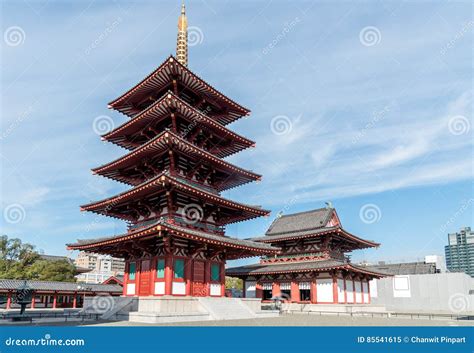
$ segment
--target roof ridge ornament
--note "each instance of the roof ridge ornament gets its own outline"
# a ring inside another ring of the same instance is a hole
[[[186,67],[188,66],[188,35],[187,30],[188,26],[187,23],[187,19],[185,11],[185,5],[183,0],[181,7],[181,13],[178,19],[178,27],[177,42],[176,55],[177,61],[181,64]]]

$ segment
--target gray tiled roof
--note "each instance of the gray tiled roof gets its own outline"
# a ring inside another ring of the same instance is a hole
[[[287,263],[259,264],[254,264],[226,269],[226,275],[232,276],[241,275],[253,275],[269,273],[280,273],[309,272],[314,270],[319,271],[325,271],[335,269],[340,269],[344,268],[356,272],[360,272],[369,274],[375,277],[384,277],[390,275],[375,270],[354,265],[348,262],[332,259],[328,260],[310,261]]]
[[[80,292],[88,291],[97,292],[106,292],[111,293],[118,294],[122,293],[122,288],[120,285],[96,284],[87,284],[75,282],[42,281],[28,280],[26,282],[28,287],[33,290],[44,291],[78,291],[78,285],[88,289],[81,289]],[[15,290],[24,285],[24,280],[6,279],[0,279],[0,290]]]
[[[140,229],[130,233],[113,236],[105,238],[91,239],[79,239],[76,244],[66,244],[69,246],[73,246],[94,244],[100,242],[127,236],[155,227],[159,225],[163,225],[171,229],[200,237],[204,239],[226,243],[233,245],[254,248],[256,249],[274,251],[279,250],[279,248],[271,246],[270,244],[259,243],[248,240],[234,238],[226,236],[218,235],[183,227],[173,224],[168,223],[165,219],[161,219],[156,222],[152,224],[147,227]]]
[[[320,233],[322,233],[330,231],[335,231],[340,228],[338,227],[326,227],[318,229],[313,229],[300,231],[288,232],[281,234],[279,234],[271,235],[271,239],[267,236],[252,238],[248,240],[257,241],[266,241],[283,239],[294,236],[316,235]]]
[[[314,210],[281,216],[275,219],[265,234],[265,235],[270,236],[300,231],[312,230],[324,227],[330,219],[333,212],[333,208],[323,208]]]
[[[336,260],[326,260],[322,261],[311,261],[288,263],[260,264],[254,264],[226,269],[226,275],[239,274],[245,273],[248,274],[254,274],[275,272],[298,271],[326,269],[347,265],[349,263],[345,262]]]
[[[66,261],[71,264],[74,264],[74,261],[70,258],[66,256],[53,255],[41,254],[39,255],[40,259],[50,261]]]

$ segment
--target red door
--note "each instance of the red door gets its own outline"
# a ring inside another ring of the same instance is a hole
[[[207,286],[205,282],[205,261],[195,260],[193,266],[192,292],[193,297],[194,296],[207,296]]]
[[[142,296],[146,296],[151,295],[151,281],[150,260],[143,260],[141,263],[140,275],[139,288],[139,295]]]

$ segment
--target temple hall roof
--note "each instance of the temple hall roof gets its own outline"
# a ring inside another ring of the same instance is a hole
[[[386,275],[375,271],[373,271],[363,267],[356,266],[348,262],[331,259],[332,260],[309,261],[267,264],[254,264],[226,269],[226,275],[232,276],[233,275],[249,275],[294,273],[313,272],[311,271],[322,272],[332,270],[352,270],[352,271],[381,277]]]

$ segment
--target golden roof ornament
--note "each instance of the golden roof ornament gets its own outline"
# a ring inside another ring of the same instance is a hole
[[[178,20],[178,31],[177,40],[176,57],[179,63],[187,67],[188,61],[188,54],[187,31],[187,18],[185,12],[185,6],[183,1],[181,9],[181,13]]]

